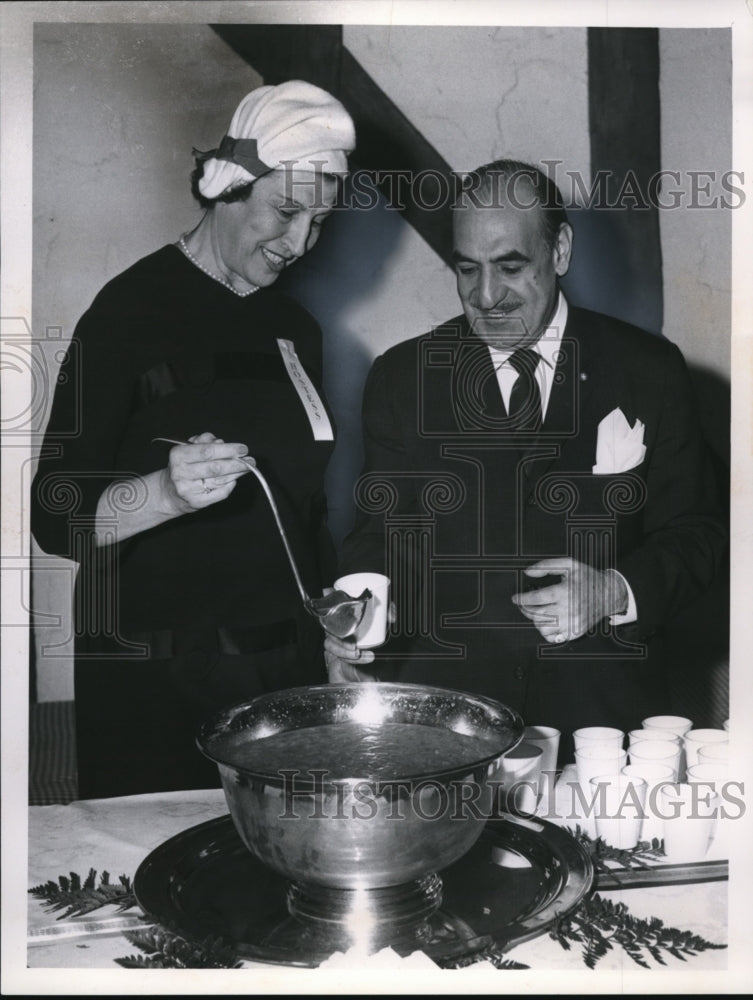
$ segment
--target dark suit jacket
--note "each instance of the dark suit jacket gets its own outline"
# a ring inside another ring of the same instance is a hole
[[[583,725],[611,724],[629,730],[647,715],[669,711],[661,643],[662,624],[710,583],[725,549],[726,531],[694,407],[688,374],[679,350],[667,341],[609,317],[570,307],[543,430],[525,434],[511,432],[487,347],[472,334],[462,315],[421,337],[397,345],[375,361],[364,395],[365,472],[357,487],[358,516],[344,547],[342,572],[371,569],[389,574],[399,615],[395,635],[376,653],[379,678],[436,684],[492,696],[521,710],[527,722],[553,725],[567,733]],[[509,598],[534,584],[521,570],[542,558],[564,556],[622,572],[634,592],[639,620],[613,628],[606,620],[589,634],[559,647],[545,642]],[[619,475],[593,475],[599,422],[619,406],[632,426],[637,418],[645,425],[646,458],[639,466]]]

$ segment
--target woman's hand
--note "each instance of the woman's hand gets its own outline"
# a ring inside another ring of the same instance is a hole
[[[170,450],[168,467],[162,471],[161,482],[166,503],[178,513],[186,513],[213,505],[227,498],[233,490],[238,479],[249,472],[248,465],[239,459],[248,454],[247,446],[239,443],[226,443],[209,432],[190,437],[188,444],[175,446]]]
[[[248,454],[244,444],[227,444],[210,433],[205,433],[191,438],[187,444],[174,446],[170,452],[168,467],[146,474],[139,481],[144,501],[125,509],[112,501],[122,484],[116,483],[104,491],[98,502],[95,526],[95,541],[97,546],[106,546],[139,534],[172,519],[209,506],[227,498],[234,488],[238,478],[249,471],[249,466],[239,458]],[[133,490],[133,485],[129,482],[128,489]]]

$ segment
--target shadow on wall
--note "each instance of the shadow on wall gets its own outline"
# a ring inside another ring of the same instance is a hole
[[[663,307],[660,285],[648,286],[645,281],[645,268],[642,275],[638,263],[633,259],[626,229],[621,220],[625,213],[603,209],[588,209],[568,207],[568,215],[574,231],[573,255],[570,269],[562,284],[568,299],[575,305],[609,315],[633,324],[655,334],[661,334],[663,319]]]
[[[728,557],[720,568],[718,575],[709,591],[686,608],[669,623],[666,632],[667,661],[669,666],[670,690],[674,712],[692,719],[697,727],[721,728],[723,721],[729,717],[729,628],[730,606],[730,567]],[[730,493],[730,387],[728,381],[714,372],[692,365],[688,365],[698,404],[700,419],[710,452],[719,486],[719,494],[727,512]]]
[[[672,712],[692,719],[697,727],[719,727],[729,715],[729,617],[730,609],[729,564],[728,559],[721,567],[712,587],[667,624],[665,638]],[[625,240],[625,228],[617,224],[613,211],[568,209],[575,233],[573,261],[563,286],[572,303],[617,317],[662,336],[662,303],[659,297],[641,284]],[[730,384],[716,373],[690,363],[688,369],[694,386],[699,417],[715,470],[722,504],[728,509],[730,466]]]
[[[324,332],[324,379],[325,391],[337,425],[337,444],[327,472],[326,488],[329,506],[329,525],[337,548],[351,528],[355,511],[353,489],[361,470],[363,458],[361,423],[361,403],[365,381],[376,352],[359,340],[353,328],[351,307],[357,302],[361,304],[374,296],[384,280],[384,264],[396,252],[406,223],[397,211],[389,209],[381,199],[379,205],[368,211],[337,211],[324,227],[318,245],[280,279],[279,286],[314,315]]]
[[[672,712],[691,718],[696,726],[720,727],[729,714],[729,615],[730,609],[729,560],[722,565],[709,591],[686,608],[667,624],[665,636]],[[603,210],[568,209],[575,235],[572,266],[563,284],[567,297],[575,304],[614,316],[661,336],[663,321],[662,300],[655,287],[645,286],[626,239],[626,231],[615,212]],[[730,384],[716,373],[692,364],[688,365],[695,392],[699,417],[714,466],[723,505],[728,509],[730,466]]]
[[[687,607],[668,624],[665,635],[672,713],[692,719],[696,728],[721,728],[723,721],[729,717],[729,618],[730,610],[729,561],[725,560],[721,568],[718,577],[707,593]]]

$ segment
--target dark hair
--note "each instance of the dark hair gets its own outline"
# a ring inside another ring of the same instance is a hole
[[[500,193],[493,190],[494,185],[503,180],[508,201],[518,178],[524,177],[529,184],[537,205],[541,208],[544,236],[548,246],[552,247],[562,224],[567,223],[568,218],[561,193],[555,182],[536,166],[522,161],[507,159],[499,159],[479,167],[463,177],[461,192],[474,193],[481,195],[494,195]]]
[[[201,152],[194,150],[194,156],[195,166],[190,176],[191,192],[201,207],[206,209],[219,202],[230,203],[248,200],[250,196],[254,181],[239,185],[214,198],[206,198],[199,189],[199,183],[204,175],[204,163],[215,156],[216,150]]]

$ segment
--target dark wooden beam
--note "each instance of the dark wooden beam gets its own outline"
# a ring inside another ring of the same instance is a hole
[[[376,186],[440,257],[447,263],[451,261],[452,231],[450,204],[454,180],[450,166],[390,99],[342,44],[341,26],[261,25],[222,24],[211,26],[216,33],[260,74],[266,83],[275,84],[291,79],[302,79],[325,89],[339,98],[353,118],[356,126],[357,147],[351,159],[352,168],[372,173]],[[424,178],[424,189],[419,193],[414,183],[419,176]]]
[[[301,79],[320,87],[339,97],[340,77],[340,58],[343,50],[341,25],[323,25],[319,26],[295,25],[212,24],[211,29],[261,75],[266,84],[276,85],[291,79]]]
[[[642,300],[636,307],[646,316],[645,325],[660,331],[663,317],[662,261],[658,209],[645,197],[650,180],[661,168],[658,30],[650,28],[588,28],[589,118],[592,180],[599,171],[607,171],[608,204],[620,203],[609,211],[609,225],[616,243],[621,246],[627,268],[626,283]],[[641,193],[638,199],[631,198],[630,189],[633,185]]]
[[[373,80],[348,50],[344,48],[342,59],[342,84],[341,99],[356,123],[357,147],[354,159],[359,167],[375,172],[375,176],[384,178],[379,186],[387,198],[398,201],[405,218],[445,263],[451,264],[452,246],[452,227],[451,206],[454,178],[450,166]]]

